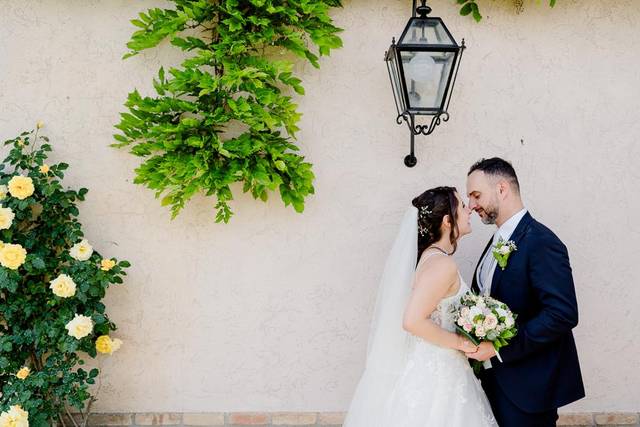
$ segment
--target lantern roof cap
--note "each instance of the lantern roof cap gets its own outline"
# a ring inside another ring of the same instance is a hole
[[[428,47],[449,48],[458,49],[460,47],[447,28],[441,18],[437,17],[411,17],[398,41],[398,47],[404,46],[421,48]]]

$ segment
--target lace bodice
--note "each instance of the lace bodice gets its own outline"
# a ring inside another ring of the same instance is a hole
[[[431,320],[432,320],[441,327],[451,332],[455,331],[455,322],[454,318],[455,312],[454,307],[458,305],[461,296],[469,290],[469,288],[463,280],[461,276],[458,273],[459,277],[460,285],[458,290],[455,295],[443,298],[438,304],[436,308],[430,316]]]

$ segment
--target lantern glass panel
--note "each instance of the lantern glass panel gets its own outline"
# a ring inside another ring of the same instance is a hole
[[[455,52],[400,51],[405,81],[405,87],[407,88],[409,109],[427,110],[440,110],[443,106],[443,101],[446,94],[447,85],[455,57]]]
[[[411,44],[420,45],[458,46],[445,28],[442,22],[438,19],[428,19],[412,18],[398,45]]]
[[[398,108],[398,113],[405,111],[407,107],[405,101],[403,94],[402,82],[399,71],[397,60],[397,51],[393,45],[388,53],[387,60],[387,65],[391,81],[394,99]]]

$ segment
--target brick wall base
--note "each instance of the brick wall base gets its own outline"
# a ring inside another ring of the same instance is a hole
[[[93,427],[146,426],[152,425],[167,426],[182,426],[241,427],[256,426],[279,427],[315,426],[330,427],[340,427],[344,419],[344,413],[311,412],[284,412],[272,413],[258,412],[228,413],[218,412],[216,413],[128,413],[92,414],[89,420],[89,426]],[[566,413],[561,415],[557,425],[562,426],[584,427],[603,426],[611,427],[616,426],[635,426],[640,427],[640,418],[638,413]],[[67,427],[72,427],[73,423],[67,422]]]

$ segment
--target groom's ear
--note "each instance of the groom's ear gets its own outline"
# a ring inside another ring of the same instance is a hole
[[[498,194],[503,197],[509,194],[510,189],[509,184],[506,180],[502,179],[498,182]]]

